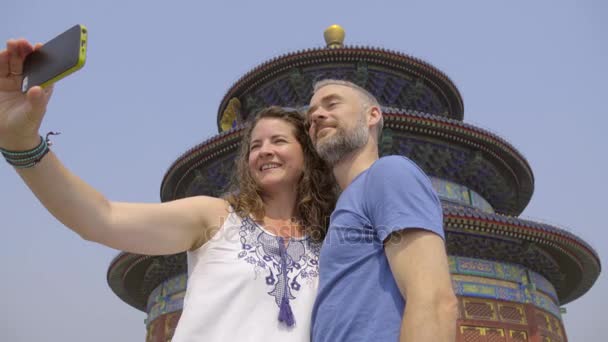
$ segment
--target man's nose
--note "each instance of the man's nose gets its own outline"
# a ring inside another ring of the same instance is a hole
[[[319,108],[310,114],[310,117],[311,123],[316,123],[323,120],[327,119],[327,115],[325,111],[321,108]]]

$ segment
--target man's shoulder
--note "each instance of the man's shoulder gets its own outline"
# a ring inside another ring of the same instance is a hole
[[[395,172],[402,175],[405,173],[420,173],[424,174],[420,167],[413,161],[405,156],[397,155],[390,155],[379,158],[370,168],[371,173],[375,174],[379,173],[381,174]]]

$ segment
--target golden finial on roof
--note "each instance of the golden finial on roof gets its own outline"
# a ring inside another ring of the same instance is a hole
[[[324,37],[326,44],[328,48],[339,48],[343,46],[345,35],[345,31],[341,26],[337,25],[330,25],[324,32]]]
[[[221,132],[224,132],[234,127],[238,124],[240,117],[241,104],[238,98],[234,97],[231,98],[222,115],[220,120],[220,124]]]

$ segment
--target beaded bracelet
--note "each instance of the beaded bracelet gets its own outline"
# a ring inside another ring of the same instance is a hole
[[[37,146],[30,150],[24,151],[10,151],[0,148],[0,151],[8,163],[16,168],[30,168],[34,166],[39,163],[46,154],[50,151],[49,146],[51,146],[51,142],[49,140],[49,135],[57,135],[61,133],[55,132],[49,132],[44,139],[41,135],[40,138],[40,142]]]

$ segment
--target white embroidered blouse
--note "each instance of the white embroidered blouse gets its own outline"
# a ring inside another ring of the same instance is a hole
[[[181,316],[172,342],[227,341],[285,341],[310,342],[311,313],[318,286],[318,262],[320,243],[313,242],[307,237],[290,239],[288,243],[264,229],[250,218],[242,219],[234,213],[230,213],[220,230],[200,248],[188,253],[188,283]]]

